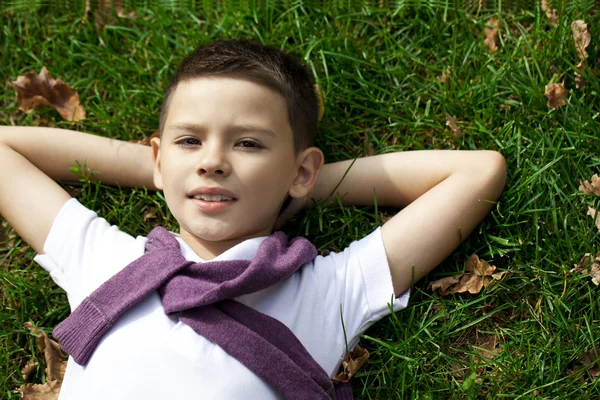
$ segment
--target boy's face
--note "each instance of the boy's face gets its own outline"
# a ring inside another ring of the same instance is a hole
[[[308,194],[298,190],[297,183],[306,178],[298,169],[303,153],[295,155],[291,128],[288,121],[287,105],[284,98],[268,88],[246,80],[221,77],[204,77],[179,83],[171,98],[162,139],[154,138],[152,144],[155,161],[155,184],[163,190],[168,206],[180,225],[182,238],[195,241],[207,249],[207,242],[223,242],[225,248],[249,238],[270,234],[280,208],[288,193],[295,197]],[[219,202],[218,194],[228,196]]]

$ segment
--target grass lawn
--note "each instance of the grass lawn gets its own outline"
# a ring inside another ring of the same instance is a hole
[[[499,203],[475,232],[425,280],[415,284],[408,308],[373,325],[361,340],[372,356],[352,383],[356,399],[469,399],[473,398],[568,399],[600,398],[600,380],[593,379],[600,362],[584,367],[585,352],[593,351],[600,336],[599,289],[587,275],[569,272],[585,253],[600,252],[600,232],[587,212],[589,206],[600,207],[600,197],[579,193],[579,183],[600,172],[600,148],[598,128],[600,79],[600,19],[592,1],[570,1],[564,9],[556,5],[560,19],[554,27],[540,7],[463,10],[424,0],[420,2],[400,2],[398,8],[357,7],[353,9],[268,5],[206,11],[200,8],[135,8],[136,17],[116,19],[98,31],[92,15],[83,21],[83,4],[79,10],[32,4],[26,10],[0,11],[1,78],[5,88],[0,93],[0,125],[55,126],[126,140],[142,139],[157,130],[162,91],[178,62],[197,45],[221,38],[253,38],[279,47],[302,58],[314,74],[326,99],[317,142],[328,162],[380,153],[427,149],[488,149],[500,151],[508,162],[508,182]],[[31,320],[49,333],[69,312],[66,295],[32,259],[36,253],[17,237],[11,247],[0,243],[0,397],[19,398],[11,391],[24,383],[20,370],[36,351],[34,338],[23,324]],[[146,235],[155,222],[175,231],[176,223],[159,194],[143,190],[111,188],[86,181],[75,185],[79,201],[131,235]],[[305,235],[320,248],[335,251],[368,234],[396,210],[377,208],[327,208],[320,206],[296,216],[286,228],[288,233]],[[40,108],[29,114],[20,113],[10,82],[29,71],[39,72],[43,66],[78,92],[88,118],[72,125],[50,108]],[[458,294],[442,297],[428,289],[428,282],[464,271],[466,259],[473,253],[501,269],[511,271],[497,284],[477,294]],[[583,76],[585,86],[577,91],[575,77],[578,60],[570,22],[584,18],[592,35]],[[549,109],[544,86],[561,82],[569,91],[564,107]],[[485,23],[493,16],[499,19],[497,51],[490,53],[483,43]],[[458,139],[446,122],[446,114],[456,118],[463,135]],[[493,357],[482,356],[477,350],[497,342]],[[156,220],[143,220],[149,207],[155,207]],[[45,371],[40,366],[33,380],[42,383]]]

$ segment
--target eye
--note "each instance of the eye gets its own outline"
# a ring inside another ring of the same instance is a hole
[[[264,147],[257,142],[250,140],[243,140],[239,142],[238,141],[238,145],[243,148],[250,149],[261,149]]]
[[[185,147],[190,147],[192,146],[201,144],[201,143],[197,138],[189,137],[188,138],[184,138],[176,142],[177,145]]]

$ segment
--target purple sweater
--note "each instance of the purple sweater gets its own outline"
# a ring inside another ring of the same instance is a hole
[[[263,290],[286,279],[317,256],[316,248],[306,238],[295,238],[288,244],[284,232],[276,232],[262,242],[253,260],[230,260],[195,263],[184,258],[177,239],[163,227],[156,227],[149,233],[144,255],[131,263],[103,284],[82,302],[53,332],[65,352],[71,355],[78,364],[83,365],[87,363],[98,343],[123,313],[157,289],[166,314],[180,313],[179,319],[199,334],[218,345],[273,387],[287,399],[301,400],[310,399],[353,399],[349,384],[334,384],[323,369],[308,352],[289,328],[277,320],[231,299],[235,297]]]

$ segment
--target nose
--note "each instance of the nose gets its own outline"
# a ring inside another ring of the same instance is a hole
[[[226,152],[219,144],[216,143],[210,146],[208,145],[203,145],[197,170],[199,175],[228,175],[231,169]]]

